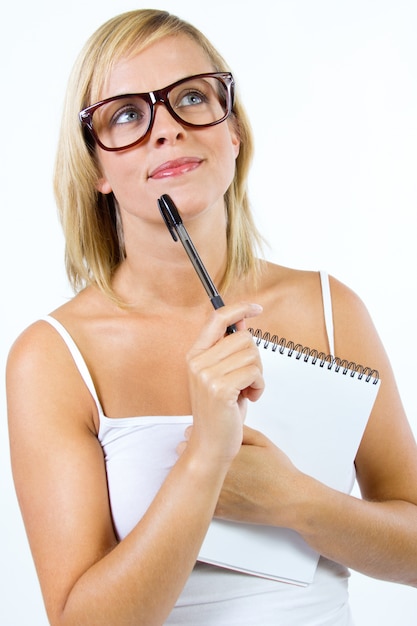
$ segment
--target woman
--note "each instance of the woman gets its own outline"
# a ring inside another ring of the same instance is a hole
[[[332,338],[326,334],[320,280],[316,272],[299,272],[258,260],[254,251],[260,240],[250,215],[245,185],[252,149],[250,130],[238,97],[233,100],[234,81],[222,58],[195,28],[163,11],[141,10],[115,17],[93,35],[77,61],[69,85],[56,164],[55,189],[67,243],[67,271],[78,293],[72,300],[26,330],[11,349],[7,377],[11,450],[16,489],[51,624],[159,625],[164,624],[338,624],[352,624],[347,599],[348,567],[389,580],[417,586],[417,453],[387,358],[364,306],[354,294],[335,279],[330,279],[336,353],[358,363],[369,363],[379,371],[383,382],[355,461],[363,501],[335,491],[299,471],[289,458],[262,434],[244,426],[247,401],[257,402],[264,388],[259,352],[245,326],[257,324],[327,353]],[[195,562],[212,516],[295,529],[321,556],[314,582],[304,589]],[[227,305],[214,312],[182,247],[172,243],[157,208],[157,198],[170,194],[215,284],[219,285]],[[239,332],[225,334],[233,323]]]

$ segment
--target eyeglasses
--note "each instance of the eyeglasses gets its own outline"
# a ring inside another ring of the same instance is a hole
[[[86,138],[87,142],[93,138],[102,149],[109,151],[116,151],[129,148],[143,141],[151,131],[155,116],[155,106],[159,103],[163,103],[174,119],[183,125],[197,128],[213,126],[222,122],[229,117],[232,111],[234,96],[234,80],[232,74],[227,72],[218,72],[194,75],[180,80],[162,89],[145,93],[119,95],[101,101],[85,108],[79,114],[80,123],[90,136]]]

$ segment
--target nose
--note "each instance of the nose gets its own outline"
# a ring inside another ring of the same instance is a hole
[[[171,114],[164,102],[159,101],[154,104],[154,117],[151,132],[151,136],[156,142],[160,144],[168,142],[176,141],[181,138],[181,136],[185,134],[185,128]]]

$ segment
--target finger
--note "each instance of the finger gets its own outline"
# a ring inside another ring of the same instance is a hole
[[[243,332],[227,336],[207,351],[201,351],[196,354],[188,353],[188,363],[194,380],[201,380],[206,388],[210,388],[221,396],[221,387],[232,396],[237,399],[241,393],[252,401],[258,399],[264,389],[264,382],[262,374],[262,365],[258,351],[249,332]]]
[[[255,317],[261,313],[263,309],[260,305],[252,303],[238,303],[225,306],[218,309],[212,313],[205,327],[195,343],[193,347],[194,351],[206,350],[223,338],[228,327],[235,324],[239,330],[244,329],[247,325],[243,322],[247,318]]]
[[[265,388],[265,384],[263,376],[261,372],[258,370],[254,372],[253,379],[251,383],[242,389],[241,394],[242,397],[246,398],[252,402],[256,402],[260,398],[263,393]]]
[[[247,327],[245,319],[243,319],[235,323],[235,326],[238,331],[246,330]]]
[[[183,453],[187,446],[187,442],[185,441],[183,441],[179,443],[176,448],[176,451],[179,457]]]
[[[224,404],[230,406],[239,400],[246,398],[253,402],[259,398],[264,389],[264,380],[261,372],[256,363],[250,363],[246,365],[241,365],[237,368],[232,368],[228,371],[223,371],[221,376],[212,375],[212,371],[216,371],[217,367],[213,367],[210,371],[205,371],[205,386],[210,388],[212,395]]]
[[[187,354],[187,360],[191,370],[195,372],[206,370],[211,366],[214,374],[228,373],[229,371],[237,369],[250,363],[256,362],[262,372],[262,363],[259,355],[259,351],[253,340],[252,335],[247,331],[238,332],[228,335],[221,335],[221,341],[217,340],[214,344],[203,349],[202,347],[203,343],[208,337],[208,333],[202,334]],[[218,372],[216,372],[216,366],[218,366]]]
[[[187,356],[190,371],[195,377],[205,381],[206,386],[220,382],[231,374],[235,376],[233,385],[239,386],[238,393],[247,388],[247,397],[252,400],[257,399],[262,391],[264,386],[262,374],[262,364],[258,348],[255,346],[252,335],[247,331],[232,334],[224,337],[208,350],[195,353],[190,352]]]

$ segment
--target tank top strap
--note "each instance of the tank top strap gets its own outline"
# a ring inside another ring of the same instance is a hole
[[[325,325],[327,336],[329,348],[329,354],[335,357],[334,346],[334,330],[333,319],[332,304],[330,286],[328,273],[324,271],[320,271],[320,276],[322,293],[324,316]]]
[[[40,319],[53,326],[63,339],[68,349],[72,356],[78,370],[83,380],[91,394],[96,404],[99,416],[101,417],[104,415],[102,407],[100,402],[90,373],[86,363],[78,347],[67,330],[60,322],[50,315],[48,315]]]

